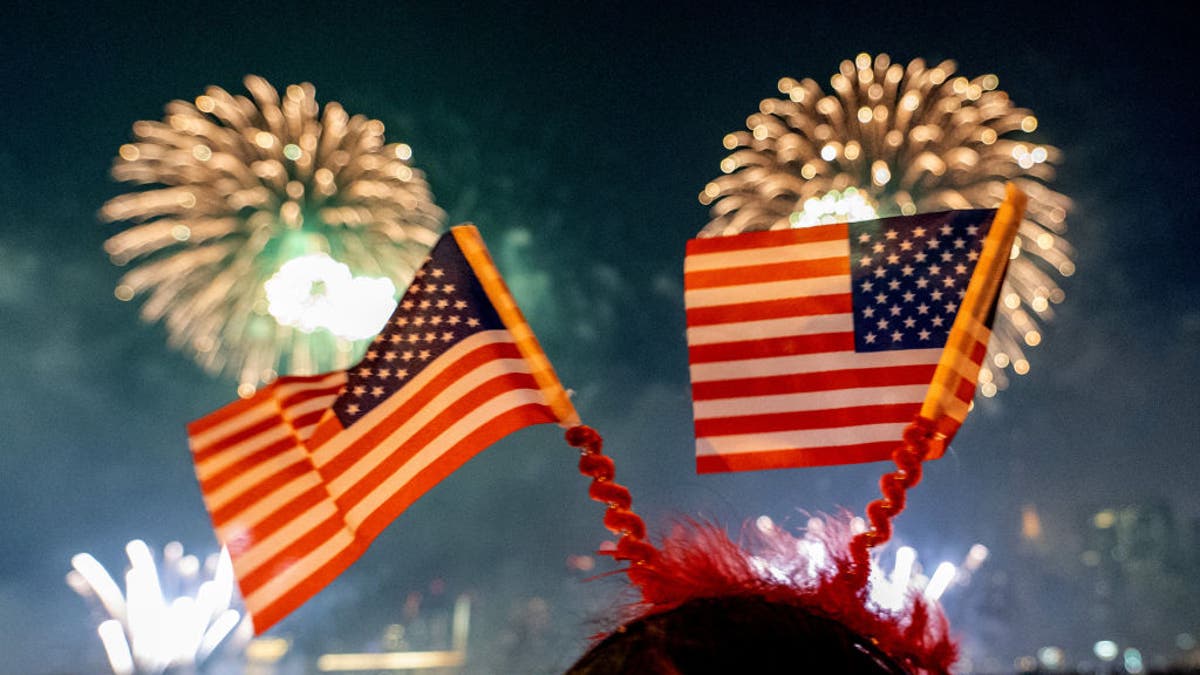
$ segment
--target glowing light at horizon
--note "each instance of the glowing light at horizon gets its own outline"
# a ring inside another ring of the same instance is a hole
[[[1072,249],[1063,236],[1070,200],[1048,187],[1061,154],[1055,147],[1031,141],[1027,135],[1039,128],[1035,115],[1014,106],[992,73],[972,79],[954,75],[957,66],[949,60],[930,68],[919,58],[907,64],[893,63],[887,55],[860,54],[853,60],[845,60],[830,81],[832,94],[811,79],[782,78],[777,85],[783,97],[764,99],[746,122],[746,130],[725,135],[722,145],[732,153],[721,162],[722,175],[706,184],[698,199],[711,207],[712,219],[699,236],[713,236],[796,226],[812,200],[854,188],[882,217],[952,209],[996,207],[1004,197],[1004,182],[1014,181],[1030,198],[1003,293],[1016,301],[1000,307],[978,391],[991,397],[1008,385],[1007,368],[1020,375],[1030,371],[1026,350],[1043,342],[1037,325],[1054,317],[1053,306],[1065,297],[1055,278],[1073,274]]]
[[[336,101],[318,105],[312,84],[293,84],[279,92],[261,77],[247,76],[243,82],[250,96],[234,96],[219,87],[210,87],[193,102],[172,101],[161,121],[137,121],[133,126],[133,141],[120,147],[112,169],[113,178],[138,187],[106,202],[99,212],[102,221],[127,223],[129,227],[105,241],[105,250],[115,264],[132,266],[120,279],[115,294],[121,301],[142,297],[141,317],[148,322],[163,322],[171,345],[187,353],[207,370],[236,377],[243,396],[281,372],[307,374],[348,366],[364,344],[319,327],[310,331],[272,319],[264,285],[289,260],[320,253],[347,266],[355,277],[387,278],[396,287],[405,287],[442,228],[443,212],[434,204],[424,175],[409,165],[413,149],[405,143],[385,143],[383,122],[347,113]]]
[[[1021,516],[1021,529],[1022,537],[1029,541],[1035,541],[1041,539],[1043,532],[1040,517],[1034,505],[1026,505],[1022,507]]]
[[[450,649],[434,651],[389,651],[365,653],[330,653],[319,656],[316,665],[318,671],[327,672],[375,670],[415,670],[451,668],[461,667],[466,661],[470,624],[471,602],[468,596],[462,595],[456,599],[451,619]]]

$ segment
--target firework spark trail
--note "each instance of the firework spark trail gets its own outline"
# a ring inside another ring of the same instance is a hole
[[[72,558],[72,569],[65,577],[69,586],[86,599],[94,601],[107,617],[96,627],[115,675],[154,674],[177,668],[189,671],[209,658],[220,645],[227,643],[226,651],[235,652],[243,648],[252,634],[252,626],[238,609],[241,600],[235,595],[232,565],[227,550],[210,557],[202,567],[196,556],[184,555],[181,543],[171,542],[163,549],[160,572],[152,552],[142,540],[132,540],[125,547],[131,564],[125,574],[125,594],[108,572],[91,554],[79,553]]]
[[[1014,106],[993,74],[973,78],[954,76],[956,65],[949,60],[930,68],[919,59],[902,66],[885,55],[859,54],[854,61],[845,60],[831,80],[833,93],[827,93],[812,79],[781,78],[777,86],[785,98],[766,98],[747,120],[747,130],[726,135],[723,146],[733,152],[720,163],[723,175],[707,184],[698,199],[711,207],[712,219],[699,236],[719,236],[742,232],[799,226],[812,219],[807,205],[829,210],[828,195],[847,193],[870,200],[880,217],[938,210],[995,207],[1004,199],[1004,183],[1012,181],[1029,195],[1028,209],[1020,228],[990,347],[989,360],[980,377],[980,392],[989,397],[1007,385],[1006,367],[1021,375],[1030,369],[1024,350],[1041,343],[1040,323],[1053,317],[1052,305],[1065,297],[1055,278],[1073,274],[1072,249],[1063,236],[1069,199],[1048,187],[1061,154],[1056,148],[1020,138],[1038,127],[1031,112]]]
[[[144,187],[113,198],[101,207],[100,216],[106,222],[128,221],[131,226],[107,240],[104,248],[116,265],[138,263],[121,278],[115,294],[124,301],[145,294],[142,318],[165,323],[171,345],[193,355],[207,370],[235,375],[245,396],[285,367],[297,375],[349,365],[355,344],[326,331],[307,332],[277,322],[268,315],[264,285],[287,260],[321,253],[349,267],[353,274],[387,278],[402,289],[438,235],[445,215],[433,202],[424,174],[410,166],[411,149],[406,143],[385,143],[383,122],[349,114],[335,101],[319,106],[311,83],[289,85],[282,96],[264,79],[251,75],[243,81],[251,97],[235,96],[214,85],[193,102],[171,101],[162,121],[138,121],[133,126],[134,142],[121,146],[111,173],[116,180]]]

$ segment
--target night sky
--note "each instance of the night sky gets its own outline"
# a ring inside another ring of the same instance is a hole
[[[946,602],[960,632],[986,636],[989,657],[1010,669],[1015,658],[1053,643],[1083,655],[1100,636],[1086,629],[1091,600],[1076,579],[1081,532],[1099,507],[1161,503],[1173,513],[1179,548],[1200,555],[1200,395],[1200,281],[1195,204],[1197,90],[1189,74],[1194,28],[1147,3],[1088,15],[1044,4],[958,3],[933,11],[837,3],[689,5],[347,2],[336,4],[161,3],[106,8],[30,3],[0,22],[0,513],[0,673],[101,673],[105,662],[87,604],[63,583],[72,555],[85,550],[120,572],[125,541],[140,537],[159,550],[171,539],[200,554],[217,548],[192,470],[184,424],[233,399],[235,382],[214,378],[166,345],[164,328],[139,322],[138,303],[118,302],[111,292],[120,274],[100,248],[119,226],[100,224],[95,211],[123,188],[107,176],[112,159],[138,119],[159,119],[168,100],[190,100],[212,83],[241,94],[244,74],[260,74],[277,87],[312,81],[319,99],[386,122],[388,141],[407,141],[451,222],[476,223],[586,422],[598,429],[653,533],[679,515],[707,516],[734,529],[763,513],[796,528],[813,512],[864,508],[886,464],[695,476],[682,300],[684,242],[709,220],[695,196],[719,171],[723,134],[740,129],[782,75],[827,82],[843,58],[886,52],[897,61],[954,59],[967,77],[993,72],[1016,103],[1038,114],[1037,141],[1058,146],[1065,156],[1053,186],[1075,202],[1067,220],[1077,268],[1040,346],[1030,351],[1031,370],[993,400],[980,401],[945,458],[929,466],[896,530],[931,566],[981,541],[992,549],[981,583],[949,593]],[[622,592],[620,580],[567,569],[566,557],[592,552],[608,536],[558,429],[546,425],[517,433],[476,458],[401,516],[342,578],[272,631],[311,657],[330,649],[363,650],[398,616],[408,594],[470,593],[475,599],[471,672],[559,672],[576,658]],[[1178,633],[1200,634],[1200,615],[1156,610],[1151,599],[1143,631],[1170,644]],[[1035,551],[1020,539],[1022,509],[1038,511],[1046,535]],[[1008,589],[998,600],[982,598],[984,581]],[[1013,590],[1021,576],[1046,593]]]

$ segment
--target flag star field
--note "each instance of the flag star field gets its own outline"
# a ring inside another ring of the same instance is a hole
[[[991,223],[992,210],[967,210],[954,212],[849,223],[851,254],[851,284],[856,352],[936,347],[943,347],[981,250],[981,243]]]
[[[451,238],[444,238],[415,277],[389,322],[373,342],[360,363],[348,370],[346,387],[332,407],[343,425],[348,427],[407,383],[449,348],[468,336],[487,330],[502,328],[503,324],[488,300],[482,287]]]

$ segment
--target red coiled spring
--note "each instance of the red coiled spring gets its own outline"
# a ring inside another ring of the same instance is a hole
[[[853,565],[849,573],[851,582],[857,590],[865,587],[869,576],[870,550],[888,541],[892,534],[892,521],[905,507],[907,490],[919,483],[922,476],[922,463],[945,440],[931,420],[919,417],[906,427],[903,433],[904,444],[894,450],[891,456],[898,469],[880,477],[880,487],[883,497],[870,503],[866,510],[869,526],[867,530],[854,536],[850,543],[850,552]]]
[[[620,536],[614,551],[606,552],[617,560],[630,562],[635,568],[651,561],[657,553],[657,549],[646,540],[646,527],[641,518],[631,510],[631,495],[627,488],[614,482],[615,464],[611,458],[603,454],[603,439],[595,430],[585,425],[571,427],[566,433],[566,443],[581,450],[579,469],[581,473],[593,479],[588,491],[590,497],[607,505],[603,521],[608,530]]]

